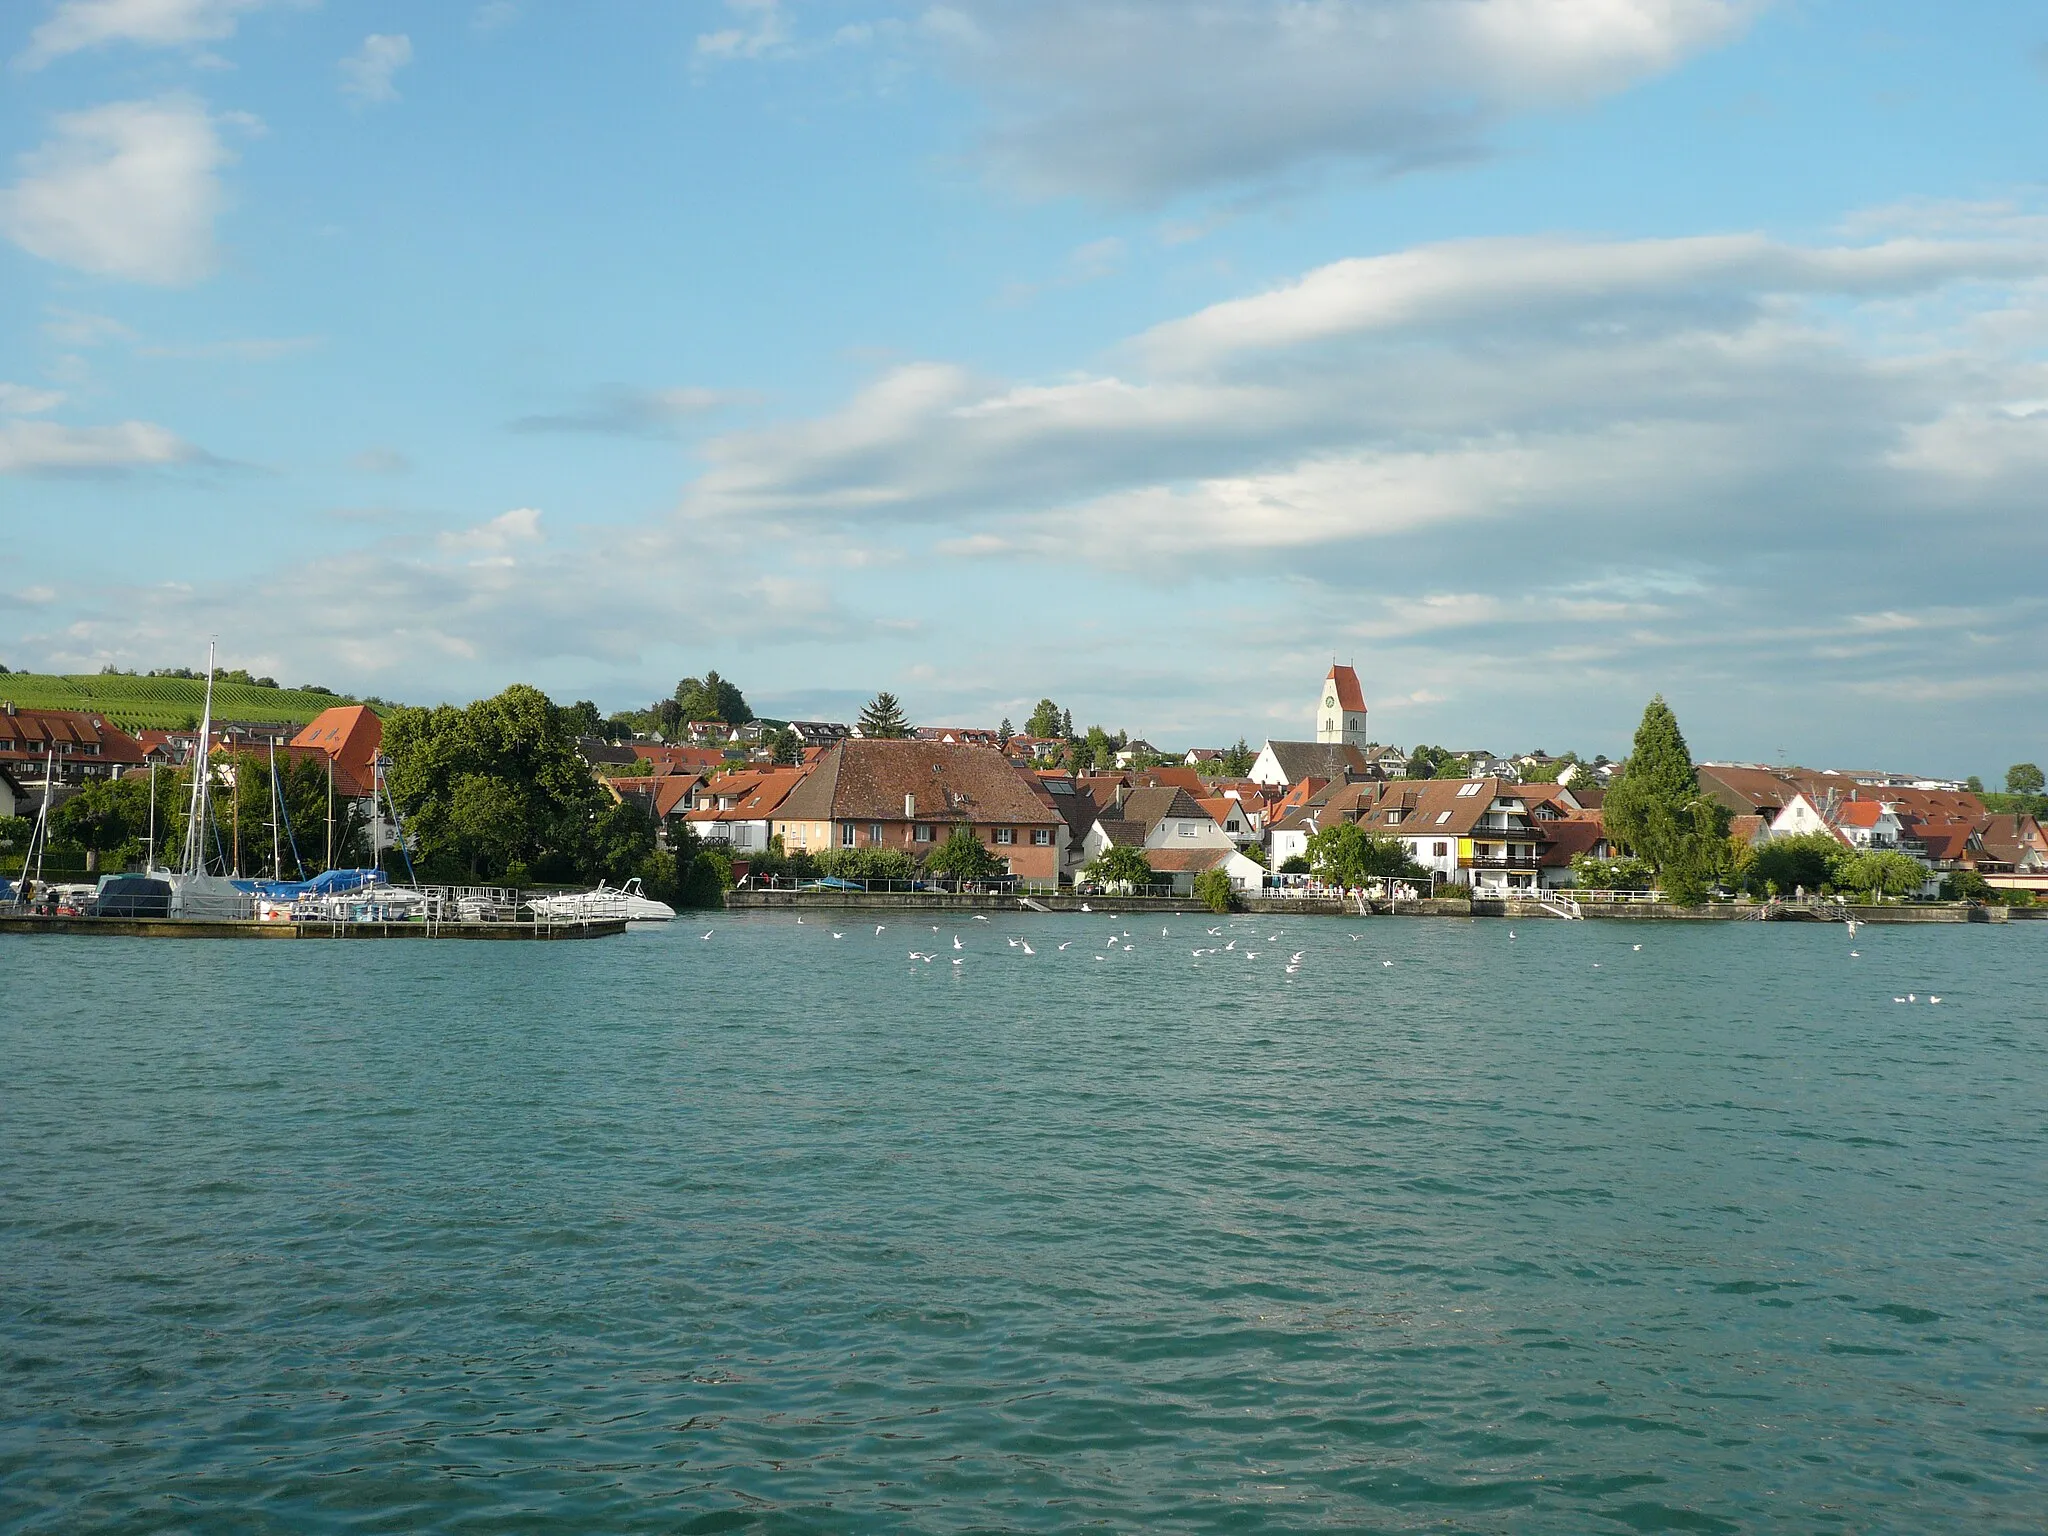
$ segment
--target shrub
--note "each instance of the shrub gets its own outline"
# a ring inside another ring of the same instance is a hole
[[[1194,893],[1212,912],[1225,913],[1233,911],[1237,903],[1236,891],[1226,871],[1217,867],[1198,875],[1194,883]]]
[[[1311,861],[1304,855],[1293,855],[1280,864],[1279,873],[1286,874],[1312,874]]]

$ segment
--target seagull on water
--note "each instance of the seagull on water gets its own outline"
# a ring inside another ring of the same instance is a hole
[[[1937,996],[1930,995],[1927,1001],[1931,1004],[1938,1004],[1943,1000]]]
[[[1640,952],[1643,946],[1639,943],[1632,946],[1633,952]]]
[[[1893,999],[1895,1004],[1904,1004],[1908,999],[1896,995]]]
[[[1386,968],[1391,968],[1394,963],[1390,960],[1382,960],[1382,966]]]
[[[988,922],[990,920],[987,916],[980,914],[973,914],[973,920]]]
[[[835,940],[839,940],[844,938],[843,933],[837,932],[832,932],[831,937]]]
[[[1916,994],[1909,992],[1907,995],[1907,1000],[1909,1003],[1918,1001]]]
[[[963,961],[961,957],[955,957],[951,962],[955,967],[962,965]]]
[[[1852,950],[1850,953],[1850,958],[1860,958],[1860,952]]]
[[[804,921],[801,915],[797,915],[796,921],[800,926]]]
[[[1079,910],[1083,912],[1088,912],[1092,910],[1088,903],[1083,902]]]

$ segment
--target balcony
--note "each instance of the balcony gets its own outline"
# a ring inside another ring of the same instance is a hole
[[[1526,854],[1516,853],[1505,855],[1483,855],[1461,856],[1458,861],[1459,869],[1531,871],[1539,868],[1538,860],[1532,850]]]

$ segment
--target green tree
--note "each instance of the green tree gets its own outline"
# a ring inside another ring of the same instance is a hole
[[[1070,739],[1075,735],[1071,709],[1061,711],[1061,725],[1058,733],[1062,738]]]
[[[1282,862],[1278,872],[1282,874],[1311,874],[1313,866],[1306,856],[1298,854],[1289,857]]]
[[[785,727],[775,733],[770,740],[772,761],[779,765],[792,766],[802,762],[803,746],[802,739],[795,730]]]
[[[677,684],[674,697],[685,720],[719,720],[731,725],[747,724],[755,718],[740,689],[712,669],[701,678],[686,677]]]
[[[574,879],[594,871],[598,853],[592,830],[608,799],[581,759],[565,712],[531,686],[517,685],[463,708],[397,709],[385,722],[385,745],[391,761],[387,782],[411,835],[416,864],[474,878],[495,878],[517,862],[544,879]]]
[[[1659,694],[1646,708],[1635,736],[1632,755],[1605,797],[1603,812],[1607,836],[1656,867],[1660,883],[1674,904],[1697,905],[1727,862],[1728,811],[1711,798],[1702,796],[1689,752],[1674,713]]]
[[[88,873],[98,873],[101,855],[125,847],[141,834],[134,818],[138,809],[147,817],[146,786],[131,780],[93,780],[51,815],[52,834],[85,849]]]
[[[587,700],[578,700],[564,710],[565,722],[571,732],[580,737],[601,737],[605,735],[606,722],[594,702]]]
[[[1394,839],[1375,836],[1355,822],[1339,822],[1310,834],[1306,847],[1312,873],[1327,885],[1347,887],[1361,886],[1373,879],[1394,878],[1427,880],[1429,874],[1412,860],[1405,845]]]
[[[1084,867],[1083,874],[1086,879],[1107,888],[1150,886],[1158,880],[1140,848],[1114,844]]]
[[[1790,895],[1802,889],[1810,894],[1819,892],[1822,887],[1836,884],[1836,868],[1849,852],[1837,839],[1826,833],[1816,832],[1773,838],[1758,847],[1746,877],[1750,889],[1759,894]]]
[[[1837,864],[1835,882],[1839,888],[1878,897],[1899,897],[1915,893],[1921,889],[1927,877],[1926,867],[1908,855],[1890,850],[1871,850],[1854,853]]]
[[[826,850],[815,857],[821,874],[848,880],[910,880],[916,873],[915,863],[906,851],[899,848],[859,847]]]
[[[1194,881],[1194,893],[1212,912],[1225,913],[1233,910],[1237,904],[1237,892],[1226,870],[1219,867],[1202,872]]]
[[[1966,779],[1966,789],[1973,794],[1983,794],[1985,787],[1980,777],[1973,774]]]
[[[1114,767],[1116,754],[1123,744],[1120,733],[1114,737],[1099,725],[1090,726],[1084,739],[1085,761],[1095,770],[1107,770]]]
[[[1051,698],[1041,698],[1026,723],[1025,732],[1031,736],[1043,738],[1058,738],[1064,735],[1060,711]]]
[[[903,739],[911,737],[914,733],[897,697],[888,691],[881,691],[864,706],[858,718],[858,726],[862,736],[873,739]]]
[[[2016,763],[2007,769],[2005,784],[2007,794],[2040,795],[2048,785],[2041,767],[2031,762]]]
[[[1655,871],[1646,861],[1630,857],[1599,859],[1584,853],[1574,856],[1571,865],[1577,885],[1588,889],[1629,890],[1647,889],[1654,884]]]
[[[980,881],[993,879],[1005,873],[1004,861],[983,844],[968,825],[957,825],[943,844],[936,847],[924,860],[927,873],[951,877],[963,881]]]
[[[653,718],[654,725],[664,739],[673,741],[679,734],[687,718],[679,701],[673,698],[656,701],[649,712]]]
[[[997,732],[997,741],[1000,749],[1006,751],[1015,733],[1008,717],[1004,717],[1000,722]]]

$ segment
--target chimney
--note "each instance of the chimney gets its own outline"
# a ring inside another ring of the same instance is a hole
[[[916,816],[916,802],[914,793],[906,793],[904,797],[904,815],[906,820],[914,820]]]

